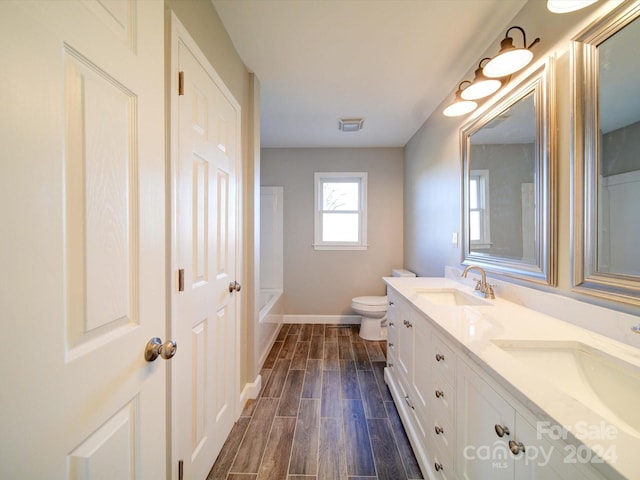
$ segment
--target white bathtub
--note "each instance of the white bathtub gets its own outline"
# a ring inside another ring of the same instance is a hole
[[[282,294],[282,290],[272,289],[264,289],[260,291],[260,297],[259,320],[260,322],[269,321],[268,318],[272,314],[281,315],[281,312],[272,312],[273,308],[276,304],[280,298]]]

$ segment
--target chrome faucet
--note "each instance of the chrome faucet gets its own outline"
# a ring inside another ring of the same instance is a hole
[[[464,278],[466,278],[469,271],[473,269],[478,270],[481,274],[481,280],[475,279],[476,283],[475,290],[481,293],[484,298],[496,299],[494,294],[493,285],[487,283],[486,279],[486,275],[485,271],[481,267],[474,265],[470,265],[466,267],[461,276]]]

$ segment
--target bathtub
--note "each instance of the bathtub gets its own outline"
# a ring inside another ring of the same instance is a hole
[[[281,309],[274,308],[276,305],[282,294],[282,290],[276,289],[264,289],[260,291],[259,322],[281,323],[282,312],[278,311]]]

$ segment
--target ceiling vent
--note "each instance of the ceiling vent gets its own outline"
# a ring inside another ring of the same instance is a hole
[[[361,118],[346,118],[344,119],[339,119],[339,130],[346,132],[354,132],[358,131],[362,129],[364,120]]]

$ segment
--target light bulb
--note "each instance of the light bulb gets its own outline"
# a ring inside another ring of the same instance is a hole
[[[547,6],[548,10],[554,13],[567,13],[579,10],[588,6],[596,2],[598,0],[547,0]]]
[[[470,112],[477,108],[477,103],[473,101],[465,100],[460,100],[451,104],[444,109],[443,113],[445,116],[452,117],[460,116]]]

